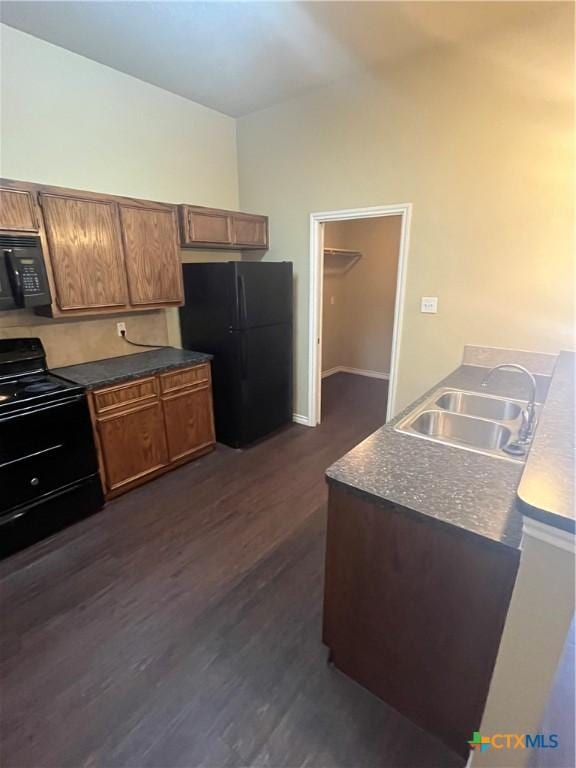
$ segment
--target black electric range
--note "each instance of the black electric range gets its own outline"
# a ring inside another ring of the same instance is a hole
[[[41,341],[35,338],[0,340],[0,556],[4,556],[24,547],[101,508],[104,502],[99,476],[92,429],[84,388],[52,374],[47,369],[45,353]]]
[[[68,396],[77,392],[82,392],[82,388],[77,385],[45,372],[39,371],[37,373],[4,377],[0,374],[0,414],[17,411],[27,407],[59,400],[64,396]],[[0,371],[2,366],[0,359]]]

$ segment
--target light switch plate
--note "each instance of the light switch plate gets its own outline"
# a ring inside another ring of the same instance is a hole
[[[437,313],[438,309],[438,297],[421,297],[421,313]]]

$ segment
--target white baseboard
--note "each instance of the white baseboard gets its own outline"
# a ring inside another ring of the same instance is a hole
[[[342,367],[338,366],[332,368],[322,372],[321,376],[322,378],[323,379],[330,376],[343,371]]]
[[[293,413],[293,421],[298,424],[311,427],[312,426],[314,426],[310,421],[308,417],[300,414]]]
[[[354,368],[346,366],[337,366],[322,372],[322,379],[340,372],[386,380],[389,380],[390,374],[376,371]]]

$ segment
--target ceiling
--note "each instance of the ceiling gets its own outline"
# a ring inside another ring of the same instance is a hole
[[[503,23],[511,23],[540,4],[517,2],[179,2],[161,2],[27,2],[2,0],[0,18],[6,24],[189,99],[232,116],[239,116],[268,107],[355,72],[380,67],[426,48],[443,43],[457,45]]]

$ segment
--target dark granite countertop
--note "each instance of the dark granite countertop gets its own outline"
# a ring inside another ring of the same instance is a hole
[[[161,347],[154,350],[64,367],[51,370],[54,374],[85,387],[90,390],[100,387],[166,371],[172,369],[189,366],[206,362],[212,359],[212,355],[170,347]]]
[[[576,460],[574,427],[575,423],[575,371],[576,355],[571,352],[561,352],[553,374],[548,395],[540,416],[529,457],[518,488],[518,496],[522,512],[526,515],[563,530],[574,533],[576,529],[575,520],[574,471]]]
[[[445,386],[526,400],[526,383],[521,374],[501,370],[494,374],[487,388],[482,388],[481,383],[487,369],[479,366],[462,365],[407,408],[393,420],[375,432],[327,470],[328,482],[364,496],[373,501],[391,503],[400,508],[514,549],[519,549],[522,532],[522,518],[516,499],[516,492],[524,467],[522,463],[478,453],[425,440],[396,431],[393,426],[440,387]],[[549,377],[538,376],[538,400],[543,401],[550,381]]]

